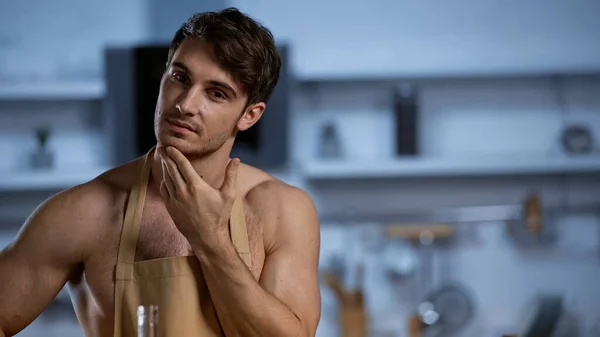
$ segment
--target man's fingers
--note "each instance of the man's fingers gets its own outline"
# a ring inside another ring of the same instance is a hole
[[[161,160],[164,164],[163,168],[164,167],[167,173],[170,177],[173,184],[176,189],[186,189],[186,183],[176,164],[170,157],[167,156]],[[175,191],[170,191],[173,192]]]
[[[212,189],[198,174],[185,156],[180,151],[173,147],[168,147],[164,150],[167,155],[163,160],[163,169],[171,179],[165,179],[170,195],[174,195],[176,189],[185,189],[187,186],[192,185],[202,188],[208,188]],[[237,176],[240,160],[236,158],[229,161],[228,166],[227,165],[224,181],[219,191],[227,198],[231,199],[235,197]]]
[[[221,193],[227,198],[232,199],[235,197],[238,171],[240,160],[234,157],[229,163],[227,167],[224,181],[220,189]]]
[[[161,195],[164,200],[168,200],[170,196],[166,183],[163,180],[160,184],[160,189],[159,187],[160,193]]]
[[[190,184],[198,182],[200,180],[202,180],[189,161],[180,151],[173,147],[170,146],[166,148],[166,152],[169,158],[171,158],[174,163],[181,174],[184,181]]]
[[[164,160],[161,160],[163,179],[161,186],[161,190],[162,189],[162,185],[164,185],[168,194],[168,196],[172,196],[175,195],[175,186],[171,176],[169,172],[168,173],[168,169],[167,165]]]

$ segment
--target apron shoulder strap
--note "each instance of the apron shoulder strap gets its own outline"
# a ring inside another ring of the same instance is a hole
[[[121,325],[123,308],[123,296],[125,284],[125,280],[131,279],[133,272],[133,266],[143,210],[151,164],[149,160],[152,149],[143,159],[141,173],[131,191],[127,203],[124,220],[121,232],[121,236],[119,246],[115,273],[114,312],[114,337],[122,337]]]
[[[233,206],[229,223],[230,227],[230,233],[232,242],[238,254],[248,268],[252,269],[252,262],[247,227],[241,194],[238,192]]]
[[[134,262],[137,243],[140,230],[141,219],[143,211],[151,165],[151,151],[144,156],[141,173],[131,191],[126,209],[118,252],[117,264],[130,264]]]

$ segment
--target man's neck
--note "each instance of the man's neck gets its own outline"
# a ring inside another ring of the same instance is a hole
[[[216,151],[206,156],[198,157],[187,157],[197,174],[207,183],[211,186],[216,189],[220,188],[224,180],[226,167],[230,160],[228,153],[219,151]],[[152,168],[152,177],[158,186],[155,187],[159,188],[163,173],[161,163],[161,158],[157,151],[153,151]]]

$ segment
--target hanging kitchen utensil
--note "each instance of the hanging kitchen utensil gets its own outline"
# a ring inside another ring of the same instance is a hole
[[[522,213],[520,219],[510,220],[507,223],[508,232],[515,242],[520,244],[527,245],[537,243],[547,243],[551,241],[555,238],[555,224],[544,216],[542,203],[540,197],[536,194],[532,194],[527,196],[522,206]]]
[[[450,237],[454,234],[454,227],[449,224],[392,224],[387,227],[384,234],[389,238],[397,237],[412,241],[418,241],[423,244],[431,243],[434,240],[446,239]]]
[[[320,276],[325,285],[332,290],[333,295],[335,298],[334,302],[337,308],[341,302],[345,301],[344,297],[345,295],[344,289],[345,273],[345,263],[343,259],[339,254],[333,253],[323,267],[324,271],[320,272]]]
[[[365,305],[362,303],[350,303],[341,307],[340,319],[341,331],[341,337],[367,337],[369,329],[368,320]]]
[[[454,227],[448,224],[393,224],[386,228],[384,234],[390,241],[397,239],[412,243],[412,250],[406,249],[402,252],[399,242],[396,247],[396,261],[393,260],[394,247],[387,251],[388,264],[390,272],[394,275],[406,276],[411,275],[413,270],[418,266],[419,272],[415,291],[413,292],[416,297],[410,302],[415,306],[421,306],[417,303],[423,304],[424,293],[430,290],[435,281],[433,280],[434,272],[433,258],[434,250],[434,243],[443,242],[452,237],[454,233]],[[420,337],[424,326],[419,315],[415,314],[410,317],[408,323],[410,337]],[[431,322],[431,314],[435,315],[436,311],[426,312],[426,319]],[[398,259],[404,255],[405,261]],[[425,302],[429,303],[428,299]]]
[[[341,282],[333,272],[325,272],[324,277],[327,284],[333,291],[338,299],[340,336],[345,337],[367,337],[368,326],[366,310],[364,299],[363,290],[361,289],[350,291],[344,289]]]
[[[537,195],[533,195],[528,197],[525,203],[524,209],[524,215],[526,223],[527,229],[530,233],[536,235],[540,235],[542,228],[542,214],[541,203],[540,199]]]
[[[346,270],[345,266],[339,257],[334,255],[331,262],[331,269],[322,273],[326,284],[332,289],[338,299],[340,336],[345,337],[367,337],[368,327],[368,319],[364,296],[364,267],[361,263],[357,268],[355,278],[355,288],[351,289],[346,289],[341,275]]]
[[[465,328],[473,317],[474,309],[474,302],[472,297],[466,287],[456,283],[448,283],[429,294],[426,300],[419,305],[418,314],[419,319],[425,327],[424,329],[428,335],[439,336],[450,336]]]
[[[385,267],[389,276],[395,279],[406,279],[414,275],[420,264],[419,261],[419,257],[413,245],[403,239],[400,238],[396,239],[390,240],[385,244],[380,261]]]
[[[341,323],[342,337],[367,337],[369,329],[368,317],[366,309],[366,305],[364,297],[364,264],[360,262],[356,269],[355,280],[353,289],[346,290],[346,296],[347,302],[341,307]]]
[[[398,252],[398,247],[396,250],[398,260],[394,261],[392,257],[394,248],[388,248],[393,252],[388,252],[387,258],[391,260],[388,263],[388,269],[392,276],[416,276],[414,284],[416,288],[411,294],[410,305],[417,306],[422,300],[426,293],[431,290],[432,284],[435,284],[434,275],[433,257],[434,251],[434,243],[443,242],[452,236],[454,232],[453,226],[446,224],[395,224],[388,226],[385,230],[385,236],[391,241],[395,239],[399,239],[411,243],[410,248],[404,249],[404,252]],[[413,270],[418,268],[419,272],[413,274]]]
[[[563,298],[559,295],[544,294],[538,296],[531,302],[527,306],[522,315],[518,315],[523,319],[518,330],[518,337],[551,337],[554,333],[563,312]]]
[[[339,303],[343,303],[347,302],[346,294],[340,280],[336,274],[328,271],[329,272],[324,272],[323,275],[325,282],[334,293],[338,299]]]
[[[343,285],[344,284],[346,268],[346,264],[345,260],[342,256],[341,254],[333,254],[330,259],[329,264],[328,270],[334,274],[340,281]]]
[[[418,315],[411,315],[408,320],[408,337],[421,337],[422,335],[422,331],[423,329],[421,320],[420,320]]]

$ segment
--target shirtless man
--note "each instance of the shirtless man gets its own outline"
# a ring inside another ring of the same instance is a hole
[[[145,156],[110,170],[95,179],[62,192],[45,201],[28,219],[16,239],[0,254],[0,336],[12,336],[32,322],[67,283],[78,319],[86,336],[135,336],[137,305],[159,305],[160,336],[217,336],[306,337],[315,335],[320,316],[320,295],[317,275],[320,239],[318,220],[313,202],[303,190],[285,184],[266,173],[229,157],[236,133],[252,127],[262,115],[269,97],[278,79],[280,59],[269,31],[234,8],[219,12],[194,15],[176,32],[162,80],[155,115],[156,148]]]

